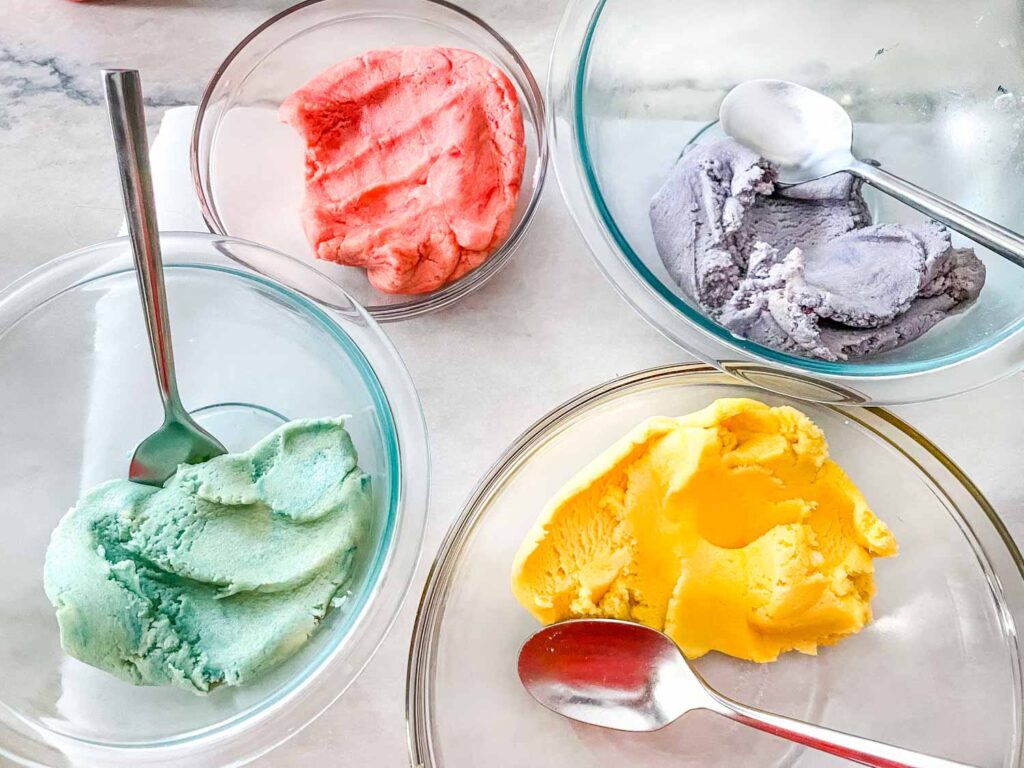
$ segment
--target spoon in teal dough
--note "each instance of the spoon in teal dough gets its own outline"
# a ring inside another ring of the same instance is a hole
[[[1024,267],[1024,237],[1017,233],[876,166],[859,160],[852,154],[853,124],[846,110],[832,99],[816,91],[787,81],[756,78],[737,85],[727,94],[720,107],[719,116],[722,129],[729,136],[774,164],[778,167],[778,183],[786,185],[799,184],[844,171],[862,179],[869,184],[946,225],[1019,266]]]
[[[176,381],[159,237],[150,169],[141,84],[138,70],[103,70],[103,79],[108,113],[115,145],[125,213],[155,370],[164,410],[164,421],[161,427],[138,445],[130,463],[129,480],[143,484],[160,486],[175,473],[180,464],[196,464],[225,453],[225,447],[195,422],[181,403]]]

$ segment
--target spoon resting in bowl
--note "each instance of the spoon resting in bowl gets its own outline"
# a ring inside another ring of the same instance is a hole
[[[968,237],[1019,266],[1024,267],[1024,238],[1019,234],[880,168],[857,159],[852,153],[853,125],[848,113],[834,100],[816,91],[787,81],[756,78],[737,85],[727,94],[720,107],[719,118],[725,133],[778,167],[778,183],[784,185],[803,183],[844,171],[853,174],[880,190]]]
[[[130,464],[129,479],[142,484],[160,486],[175,473],[180,464],[196,464],[225,453],[225,447],[195,422],[181,403],[176,381],[159,237],[149,161],[141,85],[138,70],[103,70],[104,90],[116,152],[126,218],[156,375],[165,414],[163,425],[137,447]]]
[[[971,768],[964,764],[900,748],[756,709],[729,699],[711,688],[690,664],[671,638],[652,628],[631,622],[609,619],[577,619],[552,624],[535,632],[521,648],[518,660],[519,677],[529,693],[542,704],[557,713],[581,722],[624,731],[644,732],[658,730],[693,710],[705,709],[782,738],[858,763],[879,768]]]

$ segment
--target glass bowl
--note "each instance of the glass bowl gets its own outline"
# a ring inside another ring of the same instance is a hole
[[[656,0],[640,4],[619,0],[570,0],[556,37],[547,83],[555,166],[564,197],[601,268],[624,297],[661,332],[699,358],[773,391],[825,402],[892,404],[930,400],[980,386],[1024,368],[1024,271],[981,247],[975,248],[988,268],[988,281],[976,305],[900,349],[859,362],[825,362],[790,355],[738,338],[703,315],[672,281],[656,252],[648,214],[650,200],[685,147],[701,134],[713,135],[721,98],[737,83],[759,77],[789,79],[822,91],[841,102],[854,118],[855,151],[896,173],[1014,229],[1024,230],[1024,64],[1020,56],[1021,6],[1014,0],[938,4],[929,0],[877,2],[793,0],[782,7],[753,0]],[[876,221],[919,222],[921,215],[887,197],[867,191]],[[971,244],[957,235],[954,244]]]
[[[26,764],[54,766],[237,765],[270,749],[309,723],[345,690],[369,660],[395,618],[417,563],[426,510],[428,477],[427,440],[418,398],[400,359],[380,329],[357,304],[327,278],[286,256],[247,242],[209,235],[164,233],[162,243],[179,385],[185,407],[231,450],[245,449],[287,419],[346,414],[361,467],[370,475],[376,513],[373,536],[346,603],[332,612],[300,653],[247,687],[218,689],[204,698],[179,689],[136,687],[66,656],[61,650],[57,622],[42,586],[43,561],[51,530],[84,490],[107,479],[126,475],[132,449],[163,419],[127,239],[104,242],[52,261],[0,292],[0,400],[5,410],[0,429],[0,495],[3,499],[0,571],[5,587],[0,593],[0,755]],[[321,306],[281,284],[279,277],[332,301],[333,307]]]
[[[407,699],[412,763],[427,768],[508,765],[507,755],[532,768],[713,767],[837,766],[843,763],[703,712],[690,715],[657,733],[635,734],[610,731],[567,721],[533,701],[518,682],[515,663],[520,644],[539,626],[511,595],[510,574],[514,554],[548,498],[595,456],[646,417],[690,413],[721,397],[754,397],[771,404],[792,404],[806,412],[826,433],[833,457],[851,476],[900,541],[899,557],[876,561],[875,620],[866,629],[813,657],[790,652],[773,664],[759,665],[711,653],[695,663],[717,689],[743,702],[865,736],[991,768],[1019,768],[1022,763],[1022,661],[1016,626],[1024,617],[1024,561],[985,498],[947,457],[910,427],[885,410],[807,403],[768,393],[704,365],[661,367],[627,376],[591,390],[553,410],[522,435],[482,479],[442,545],[422,596],[411,647]]]
[[[543,96],[528,66],[513,46],[479,18],[444,0],[307,0],[271,18],[248,35],[228,56],[212,78],[199,105],[191,146],[192,173],[204,217],[211,231],[258,241],[307,262],[336,281],[379,321],[403,320],[448,306],[481,286],[507,263],[529,229],[543,185],[547,161]],[[328,66],[371,49],[400,45],[449,46],[475,51],[503,69],[516,88],[522,109],[527,150],[521,192],[508,236],[480,267],[434,292],[412,296],[381,294],[369,284],[363,269],[314,259],[297,215],[303,189],[304,148],[293,128],[278,122],[277,107],[291,93]]]

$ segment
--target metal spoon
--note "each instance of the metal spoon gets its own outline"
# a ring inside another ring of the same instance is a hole
[[[732,89],[722,102],[719,114],[721,125],[726,134],[779,167],[779,184],[799,184],[843,171],[853,174],[875,187],[972,239],[1019,266],[1024,267],[1024,237],[958,205],[880,168],[856,159],[852,153],[853,126],[849,116],[839,104],[821,93],[793,83],[779,80],[759,79],[744,82]]]
[[[165,413],[163,425],[138,446],[130,463],[129,480],[158,487],[174,474],[180,464],[198,463],[227,452],[224,446],[196,423],[181,403],[177,388],[163,275],[163,270],[150,167],[140,78],[137,70],[103,70],[103,79],[109,118],[115,145],[124,206],[155,370]]]
[[[626,731],[644,732],[660,729],[692,710],[706,709],[759,730],[865,765],[886,768],[968,768],[964,764],[933,757],[763,711],[735,702],[712,689],[697,673],[673,641],[661,632],[632,622],[600,619],[583,619],[557,623],[539,630],[524,643],[518,658],[518,675],[529,693],[542,704],[559,714],[585,723]]]

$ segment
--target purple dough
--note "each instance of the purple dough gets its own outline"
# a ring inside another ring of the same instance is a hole
[[[776,176],[768,163],[754,153],[730,141],[694,148],[680,159],[671,177],[652,200],[651,217],[658,250],[670,274],[684,290],[706,308],[719,308],[733,292],[742,275],[746,260],[737,255],[746,248],[750,239],[744,229],[746,214],[758,197],[771,194]]]
[[[948,230],[934,222],[913,226],[891,224],[873,225],[860,191],[860,181],[845,173],[801,185],[775,189],[775,172],[765,160],[730,139],[694,147],[681,158],[651,204],[652,227],[660,255],[671,276],[711,316],[735,334],[787,352],[831,360],[861,357],[889,350],[914,339],[977,297],[985,281],[984,266],[971,249],[953,249]]]

